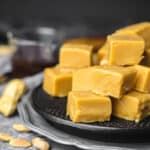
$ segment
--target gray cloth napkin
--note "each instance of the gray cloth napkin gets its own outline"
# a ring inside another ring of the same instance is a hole
[[[8,55],[9,56],[5,55],[7,56],[0,56],[0,76],[5,74],[6,73],[13,71],[12,70],[11,60],[12,56]]]

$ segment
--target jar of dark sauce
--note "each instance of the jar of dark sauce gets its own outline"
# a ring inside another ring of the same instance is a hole
[[[16,34],[12,39],[12,44],[16,47],[16,51],[12,59],[13,71],[13,76],[16,77],[21,77],[34,74],[41,71],[46,67],[49,67],[55,65],[57,62],[58,64],[58,54],[59,46],[63,39],[61,33],[59,33],[56,29],[47,27],[38,27],[36,28],[28,28],[21,31]]]
[[[86,24],[66,24],[55,28],[51,27],[31,27],[18,30],[14,33],[12,39],[10,39],[11,43],[16,47],[16,51],[14,55],[12,60],[13,68],[13,76],[16,77],[21,77],[34,74],[38,72],[43,71],[44,68],[47,67],[53,66],[58,63],[58,59],[59,51],[61,44],[66,40],[72,38],[86,37],[95,36],[99,35],[99,32],[97,30],[93,30],[93,28],[89,28]]]

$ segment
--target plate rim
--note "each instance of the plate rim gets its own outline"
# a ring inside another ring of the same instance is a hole
[[[100,132],[104,130],[107,132],[135,132],[138,130],[140,132],[145,131],[143,132],[148,131],[150,132],[150,127],[138,128],[119,128],[115,127],[101,126],[92,125],[88,124],[80,123],[74,123],[70,120],[66,120],[64,119],[42,111],[35,103],[34,105],[33,94],[38,93],[34,91],[37,91],[40,87],[41,89],[41,85],[37,87],[33,90],[33,92],[31,96],[32,97],[31,100],[32,102],[31,103],[33,108],[39,113],[47,120],[58,124],[60,125],[64,125],[70,127],[71,127],[85,131],[96,131]],[[48,95],[47,93],[44,94]]]
[[[47,124],[47,121],[37,112],[36,112],[32,106],[30,99],[32,99],[30,93],[24,96],[21,103],[19,103],[18,107],[18,111],[22,121],[33,131],[50,139],[51,140],[60,144],[68,145],[77,147],[82,149],[89,150],[93,149],[97,150],[110,149],[114,150],[118,149],[118,150],[122,149],[127,150],[132,150],[137,148],[136,146],[135,148],[135,143],[128,143],[128,146],[130,147],[127,147],[126,143],[115,143],[110,142],[106,143],[102,141],[95,141],[88,139],[88,140],[84,138],[71,135],[63,131],[60,134],[60,130],[49,124],[48,123],[48,127],[45,128],[45,126],[42,127],[37,124],[37,122],[32,121],[37,119],[32,119],[35,117],[40,117],[39,120]],[[63,136],[61,135],[62,133],[68,136],[72,138],[67,139],[64,140]],[[144,148],[142,144],[138,142],[137,145],[140,145],[137,147],[141,147]],[[145,148],[150,147],[147,145],[145,145]],[[54,132],[48,132],[52,130],[53,130],[54,128]]]

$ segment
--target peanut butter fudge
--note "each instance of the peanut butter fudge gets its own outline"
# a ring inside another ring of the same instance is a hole
[[[77,70],[80,68],[67,67],[60,67],[60,65],[57,65],[57,66],[61,73],[72,73]]]
[[[74,92],[70,91],[69,94],[67,102],[67,115],[69,115],[70,119],[74,122],[94,122],[98,121],[100,122],[109,121],[111,116],[112,108],[111,101],[109,97],[105,97],[100,95],[97,95],[91,92],[79,91]]]
[[[44,91],[50,95],[55,96],[61,97],[66,96],[67,96],[68,92],[71,91],[72,85],[72,73],[70,72],[61,72],[59,67],[55,67],[51,68],[46,68],[44,72],[44,76],[43,87]]]
[[[61,67],[73,67],[77,68],[88,67],[92,65],[92,54],[94,49],[92,45],[82,44],[75,44],[67,43],[69,44],[65,44],[61,47],[60,52],[59,62]]]
[[[86,69],[81,69],[73,73],[73,79],[72,91],[91,91],[97,94],[101,94],[106,96],[110,96],[114,97],[119,98],[125,93],[129,91],[134,88],[136,80],[136,69],[132,67],[128,67],[110,66],[92,66],[94,67],[84,68]]]
[[[142,119],[150,115],[150,94],[141,93],[139,92],[133,91],[125,95],[120,99],[116,99],[112,101],[113,115],[120,118],[133,121],[138,122]]]
[[[135,33],[143,38],[145,42],[145,46],[146,50],[148,48],[150,48],[150,22],[141,22],[143,23],[139,23],[131,25],[128,26],[120,29],[115,32],[120,33]]]
[[[114,34],[108,37],[109,57],[109,65],[133,65],[137,64],[141,61],[143,57],[142,55],[144,51],[144,48],[145,44],[143,39],[139,36],[135,34]]]
[[[92,55],[92,67],[94,65],[98,65],[99,63],[99,58],[97,52],[94,52]]]
[[[150,68],[145,66],[140,65],[136,65],[135,67],[137,71],[136,81],[136,85],[135,88],[137,91],[146,92],[150,92]]]
[[[93,80],[94,80],[92,76],[92,75],[94,71],[93,67],[87,67],[89,68],[80,69],[73,73],[72,86],[72,91],[91,91],[93,88]]]

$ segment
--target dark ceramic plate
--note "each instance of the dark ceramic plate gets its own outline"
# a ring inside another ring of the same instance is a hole
[[[32,104],[36,111],[40,113],[44,118],[52,123],[56,127],[60,128],[72,134],[74,134],[83,137],[90,138],[95,140],[114,141],[129,141],[129,137],[131,142],[132,141],[145,141],[150,135],[150,117],[146,118],[142,121],[140,123],[136,123],[129,121],[112,117],[111,121],[102,123],[97,122],[93,123],[86,124],[82,123],[72,123],[66,115],[66,97],[62,98],[54,97],[48,95],[43,91],[41,86],[37,88],[33,91],[32,98]]]

